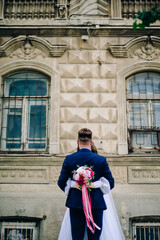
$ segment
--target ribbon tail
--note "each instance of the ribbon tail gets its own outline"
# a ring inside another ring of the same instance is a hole
[[[95,223],[92,215],[91,204],[91,200],[90,193],[88,193],[89,203],[90,203],[89,206],[89,210],[91,218],[92,224],[99,230],[101,230],[101,228]]]
[[[84,211],[87,224],[87,226],[91,231],[94,235],[95,230],[95,226],[98,230],[100,230],[102,229],[98,227],[94,222],[92,214],[91,205],[91,201],[90,194],[88,193],[86,185],[83,185],[82,188],[82,199],[83,207]],[[92,223],[92,227],[91,225]]]
[[[88,206],[89,202],[88,200],[88,196],[87,189],[85,185],[83,185],[82,188],[82,199],[83,207],[85,215],[87,226],[91,231],[94,235],[94,230],[91,225],[90,222],[90,216]]]

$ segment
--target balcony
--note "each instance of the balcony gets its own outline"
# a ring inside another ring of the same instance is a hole
[[[0,5],[0,25],[46,25],[69,24],[77,24],[81,23],[85,19],[89,19],[98,23],[103,24],[110,24],[117,23],[119,19],[119,26],[123,21],[123,25],[132,25],[135,14],[143,9],[149,9],[159,4],[159,0],[154,0],[150,1],[146,0],[92,0],[93,1],[85,0],[23,0],[1,0]]]

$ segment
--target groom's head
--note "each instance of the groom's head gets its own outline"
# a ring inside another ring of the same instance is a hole
[[[86,128],[81,128],[83,129],[79,130],[78,134],[78,138],[77,143],[79,147],[80,148],[85,147],[83,146],[90,148],[92,144],[92,132],[91,130]]]

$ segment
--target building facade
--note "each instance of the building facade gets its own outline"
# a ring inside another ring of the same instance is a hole
[[[65,208],[65,195],[57,186],[57,181],[65,155],[76,151],[77,131],[84,126],[93,130],[93,139],[99,153],[106,157],[115,180],[115,187],[112,192],[119,217],[126,239],[136,240],[160,239],[160,212],[159,208],[160,200],[160,157],[159,153],[160,145],[160,23],[157,22],[145,30],[139,30],[133,31],[132,27],[134,16],[139,10],[151,8],[159,4],[158,0],[149,1],[145,0],[21,0],[1,0],[0,7],[0,169],[0,239],[37,240],[57,240],[58,235]]]

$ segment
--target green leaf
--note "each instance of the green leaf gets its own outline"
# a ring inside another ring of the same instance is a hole
[[[135,17],[136,20],[134,21],[133,26],[133,30],[135,30],[139,27],[141,29],[145,29],[145,27],[149,27],[150,25],[151,24],[157,21],[158,20],[160,20],[160,8],[156,7],[154,7],[147,11],[148,10],[139,11]],[[137,24],[137,20],[141,20],[142,23]]]
[[[138,20],[134,21],[133,26],[133,30],[136,30],[137,28],[137,21]]]

